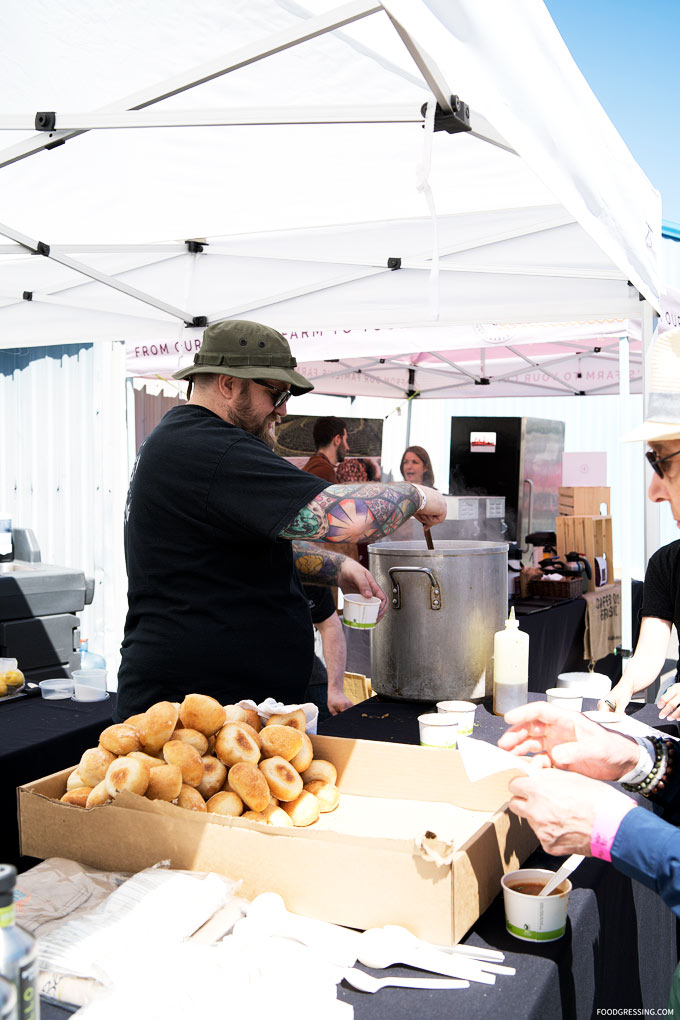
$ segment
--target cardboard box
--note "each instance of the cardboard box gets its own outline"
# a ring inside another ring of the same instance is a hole
[[[508,772],[470,784],[458,752],[407,745],[314,736],[315,756],[336,764],[342,803],[311,828],[280,829],[242,820],[188,811],[166,803],[124,793],[109,805],[87,810],[55,801],[64,791],[69,769],[18,788],[21,853],[38,857],[63,856],[100,869],[134,872],[167,859],[173,868],[217,872],[242,881],[241,893],[249,899],[264,891],[278,891],[291,911],[361,929],[388,924],[402,924],[422,938],[444,945],[455,945],[499,893],[501,875],[519,866],[538,844],[527,823],[506,810]]]
[[[610,497],[610,487],[602,486],[589,486],[567,487],[563,486],[558,488],[558,514],[562,516],[575,516],[592,515],[599,516],[601,512],[601,505],[605,503],[605,512],[609,513],[611,508]]]
[[[606,562],[607,576],[610,583],[614,578],[612,518],[608,516],[557,516],[556,521],[556,542],[558,555],[563,559],[570,551],[577,551],[587,559],[591,567],[592,577],[588,582],[588,593],[596,590],[596,574],[595,561],[596,557],[603,557]]]

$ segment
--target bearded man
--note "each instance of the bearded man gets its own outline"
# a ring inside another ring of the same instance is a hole
[[[384,613],[387,598],[368,571],[356,561],[320,546],[318,540],[337,543],[376,539],[393,531],[412,515],[428,527],[445,520],[446,504],[437,491],[409,483],[336,485],[302,471],[273,452],[274,428],[284,414],[287,400],[314,388],[298,371],[285,338],[274,329],[253,322],[230,320],[207,327],[193,364],[174,375],[189,380],[188,402],[170,410],[141,446],[131,481],[125,514],[125,547],[128,578],[128,611],[121,651],[116,718],[122,720],[159,700],[181,701],[188,692],[200,692],[230,704],[246,698],[259,702],[270,695],[285,703],[302,702],[313,665],[313,628],[301,582],[341,587],[342,592],[379,596]]]

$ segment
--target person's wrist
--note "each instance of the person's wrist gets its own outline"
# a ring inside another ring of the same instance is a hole
[[[415,512],[417,513],[422,512],[427,504],[427,495],[425,489],[421,486],[415,483],[411,483],[417,492],[420,498],[420,504]]]
[[[590,850],[592,856],[605,861],[611,861],[611,849],[623,819],[628,812],[637,806],[633,798],[614,790],[608,789],[606,796],[601,797],[596,806],[590,841]]]

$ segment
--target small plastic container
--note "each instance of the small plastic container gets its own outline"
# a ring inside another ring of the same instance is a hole
[[[46,700],[59,700],[72,698],[74,691],[74,685],[72,680],[68,678],[56,678],[54,679],[47,679],[39,682],[42,698]]]
[[[458,722],[457,736],[470,736],[473,732],[476,706],[473,702],[451,700],[436,702],[437,713],[454,715]]]
[[[427,713],[418,717],[421,746],[455,749],[457,747],[458,719],[455,715],[447,713]]]
[[[567,709],[578,712],[582,711],[582,704],[583,698],[578,688],[560,687],[548,689],[546,692],[546,697],[547,701]]]
[[[72,670],[73,684],[73,700],[80,701],[98,701],[108,698],[106,683],[107,671],[103,669],[92,669],[88,670]]]
[[[381,602],[377,596],[366,597],[355,594],[344,595],[343,616],[343,623],[350,628],[359,629],[370,629],[376,626]]]

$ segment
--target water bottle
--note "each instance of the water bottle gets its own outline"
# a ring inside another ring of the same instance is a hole
[[[0,974],[15,987],[16,997],[15,1017],[19,1020],[39,1020],[40,1012],[40,1004],[37,986],[38,968],[36,939],[15,924],[14,890],[16,882],[16,868],[11,865],[0,865]]]
[[[104,657],[98,654],[89,651],[87,638],[80,640],[80,669],[106,669],[106,661]]]
[[[493,713],[501,716],[511,709],[528,703],[528,671],[529,635],[519,630],[519,623],[515,618],[513,607],[502,631],[497,632],[494,636],[494,673],[493,696]]]
[[[0,1020],[16,1020],[17,1015],[16,1008],[17,1001],[15,985],[4,978],[0,977]]]

